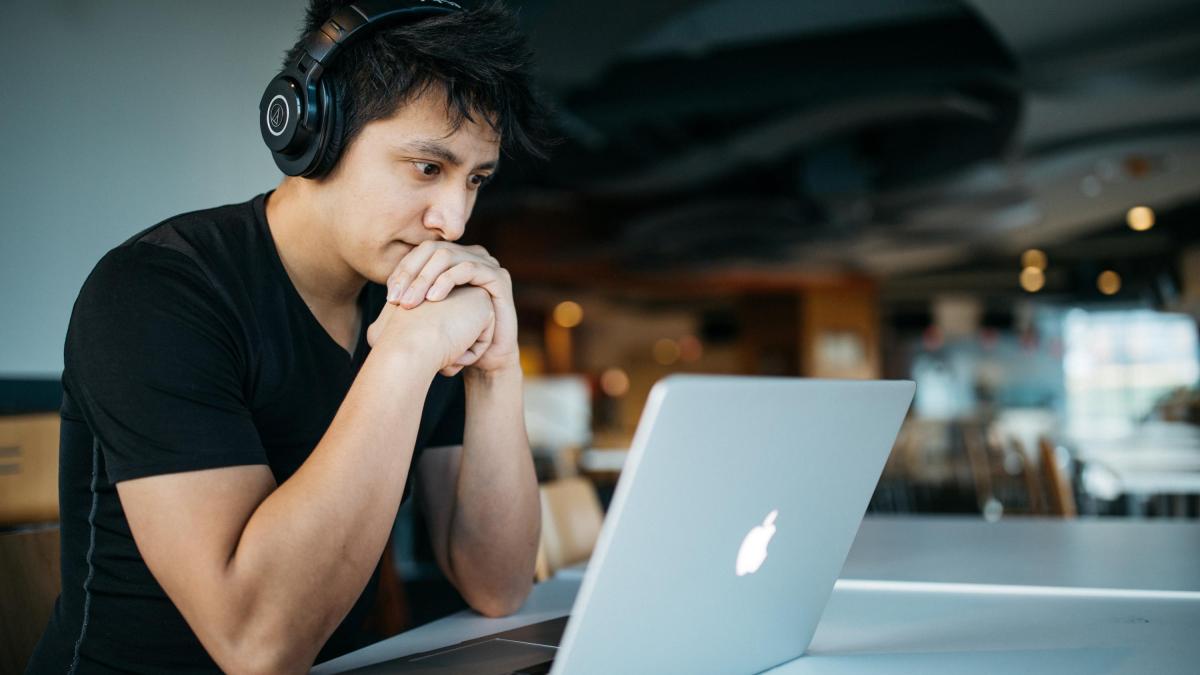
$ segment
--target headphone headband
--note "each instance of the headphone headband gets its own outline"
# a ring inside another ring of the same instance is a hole
[[[325,66],[331,61],[336,52],[354,42],[360,36],[379,26],[393,21],[418,20],[425,17],[465,10],[459,5],[449,0],[417,0],[420,4],[407,3],[399,5],[392,0],[360,0],[357,2],[341,7],[317,30],[304,37],[301,42],[305,56]]]
[[[426,17],[464,11],[463,7],[450,0],[410,0],[406,2],[391,0],[358,0],[339,8],[318,29],[307,34],[297,43],[301,52],[296,62],[288,64],[267,86],[260,103],[260,131],[279,168],[287,175],[315,176],[332,166],[335,157],[327,157],[327,150],[338,125],[336,119],[340,113],[332,93],[321,77],[338,53],[371,31],[385,25],[418,21]]]

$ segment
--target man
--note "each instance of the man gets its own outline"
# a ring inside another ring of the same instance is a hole
[[[470,606],[489,617],[518,610],[530,590],[540,524],[537,487],[523,422],[516,319],[509,276],[483,248],[457,245],[480,189],[497,169],[501,145],[536,152],[542,110],[530,93],[527,46],[505,9],[492,5],[375,30],[340,54],[325,75],[343,107],[336,161],[324,176],[286,177],[274,191],[245,203],[180,215],[143,231],[105,255],[84,284],[73,311],[66,341],[60,488],[63,546],[63,590],[29,672],[298,672],[361,645],[360,624],[371,601],[379,562],[399,506],[414,487],[439,565]],[[305,32],[318,28],[336,9],[328,2],[312,2]]]

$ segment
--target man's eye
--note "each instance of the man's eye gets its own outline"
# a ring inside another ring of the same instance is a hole
[[[440,167],[435,164],[427,162],[412,162],[416,169],[424,175],[427,176],[434,176],[440,174]]]
[[[492,175],[480,175],[476,174],[471,176],[470,179],[471,184],[476,187],[481,187],[486,185],[492,181]]]

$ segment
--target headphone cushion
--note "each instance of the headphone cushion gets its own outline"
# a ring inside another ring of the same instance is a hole
[[[326,176],[334,167],[343,149],[344,117],[339,100],[338,92],[333,91],[328,82],[323,80],[321,85],[324,108],[322,118],[323,126],[318,142],[324,146],[319,149],[311,172],[304,174],[310,178],[320,178]]]

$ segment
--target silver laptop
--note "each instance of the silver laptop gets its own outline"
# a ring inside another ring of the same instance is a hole
[[[702,674],[757,673],[800,656],[809,644],[915,391],[911,381],[836,381],[787,378],[676,375],[660,381],[651,391],[591,560],[569,618],[538,624],[353,671],[383,673],[544,673],[574,675],[650,672]]]

